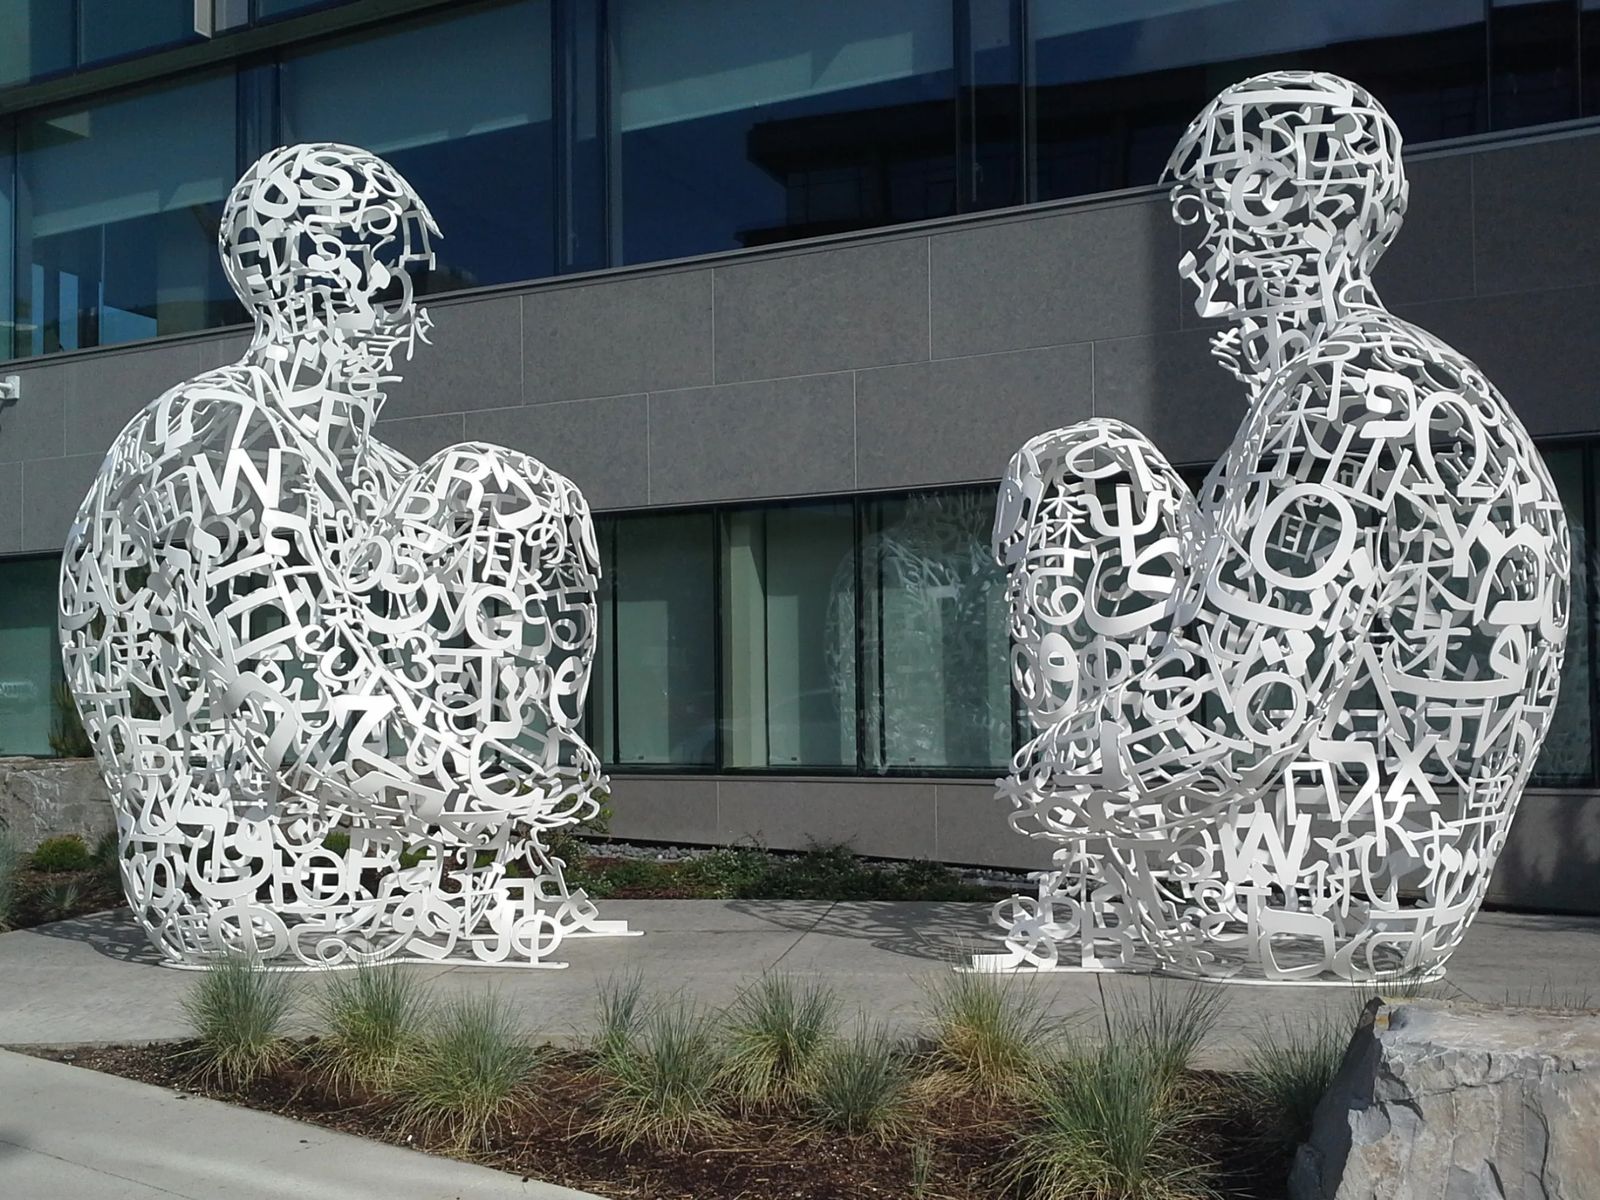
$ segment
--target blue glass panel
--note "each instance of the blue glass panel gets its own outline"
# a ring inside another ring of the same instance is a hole
[[[1487,128],[1488,45],[1482,0],[1340,0],[1193,0],[1178,4],[1148,0],[1030,0],[1030,28],[1036,125],[1036,196],[1048,198],[1155,183],[1181,130],[1222,86],[1260,72],[1281,69],[1326,69],[1360,82],[1382,100],[1410,143],[1474,134]]]
[[[73,6],[70,0],[0,0],[0,76],[0,88],[69,70],[74,66],[74,41]]]
[[[436,245],[438,265],[419,285],[426,292],[493,284],[553,274],[554,227],[549,3],[545,0],[528,0],[326,44],[284,58],[279,72],[283,141],[331,141],[355,145],[383,156],[405,176],[432,211],[445,236]]]
[[[49,755],[56,685],[60,677],[60,658],[56,628],[59,558],[0,560],[0,593],[5,602],[0,605],[0,755]]]
[[[128,93],[71,108],[44,111],[19,119],[17,166],[17,354],[39,354],[209,328],[245,319],[222,273],[215,246],[222,205],[236,176],[234,78],[231,72],[196,76],[176,85]]]
[[[80,65],[87,65],[160,49],[186,42],[204,40],[195,32],[193,0],[137,0],[136,4],[123,0],[78,0],[80,7]]]
[[[947,214],[956,209],[956,120],[953,34],[950,0],[739,0],[617,0],[612,9],[616,92],[614,104],[620,213],[614,221],[623,262],[665,259]]]

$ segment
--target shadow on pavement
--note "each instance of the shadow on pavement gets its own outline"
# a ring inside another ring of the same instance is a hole
[[[161,965],[165,960],[149,943],[144,932],[127,909],[118,909],[33,927],[28,932],[43,936],[84,943],[102,955],[117,961],[142,965]]]

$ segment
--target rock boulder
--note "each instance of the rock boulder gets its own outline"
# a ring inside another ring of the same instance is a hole
[[[1593,1200],[1600,1197],[1600,1013],[1418,1001],[1367,1010],[1333,1086],[1317,1110],[1311,1141],[1299,1148],[1290,1182],[1290,1200]]]

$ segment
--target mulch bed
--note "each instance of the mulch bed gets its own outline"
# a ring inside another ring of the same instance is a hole
[[[586,1072],[590,1060],[583,1052],[550,1048],[543,1058],[535,1095],[528,1108],[496,1131],[489,1144],[470,1155],[472,1161],[518,1175],[626,1200],[997,1200],[1001,1194],[988,1178],[990,1168],[1003,1157],[1023,1119],[1014,1109],[961,1099],[943,1101],[929,1114],[918,1137],[926,1154],[919,1189],[913,1142],[889,1145],[806,1131],[794,1117],[779,1113],[735,1119],[727,1135],[670,1152],[638,1147],[623,1152],[580,1131],[595,1109],[597,1085]],[[380,1098],[359,1094],[335,1096],[305,1064],[313,1058],[315,1039],[306,1039],[295,1062],[243,1091],[207,1087],[192,1077],[179,1044],[38,1050],[43,1057],[284,1115],[385,1142],[446,1154],[441,1145],[420,1144],[399,1130],[390,1107]],[[1196,1073],[1189,1085],[1206,1090],[1215,1116],[1196,1132],[1219,1167],[1218,1191],[1223,1200],[1279,1200],[1288,1164],[1260,1151],[1247,1099],[1236,1081],[1226,1076]]]
[[[50,872],[36,870],[24,865],[18,868],[13,880],[14,894],[12,921],[0,930],[28,928],[47,923],[71,919],[124,906],[120,881],[105,872],[95,869]]]

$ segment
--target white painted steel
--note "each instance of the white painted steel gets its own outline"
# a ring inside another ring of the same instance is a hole
[[[1038,877],[1038,892],[996,906],[1004,950],[975,960],[980,970],[1119,969],[1148,965],[1210,977],[1349,981],[1439,974],[1476,913],[1557,703],[1570,601],[1568,524],[1550,474],[1516,415],[1474,363],[1382,306],[1369,274],[1400,228],[1408,194],[1396,124],[1362,88],[1329,74],[1283,71],[1225,89],[1187,129],[1167,167],[1175,218],[1197,234],[1179,272],[1198,289],[1197,312],[1229,323],[1212,341],[1216,358],[1245,385],[1248,404],[1234,442],[1195,496],[1146,436],[1117,420],[1096,419],[1034,438],[1013,458],[999,494],[993,550],[1009,574],[1015,677],[1036,732],[1000,785],[1017,831],[1059,844],[1055,869]]]
[[[415,274],[433,266],[434,219],[403,178],[381,159],[353,147],[317,143],[276,149],[253,165],[229,196],[218,243],[227,276],[255,321],[253,342],[240,360],[179,385],[148,404],[117,437],[71,528],[62,567],[61,624],[65,670],[117,812],[121,873],[129,904],[167,960],[192,966],[234,949],[282,967],[467,956],[489,964],[548,965],[563,936],[627,933],[566,884],[544,837],[594,814],[607,780],[577,730],[595,645],[598,561],[590,512],[576,485],[530,456],[483,443],[455,445],[416,465],[372,434],[386,389],[431,324],[412,294]]]

